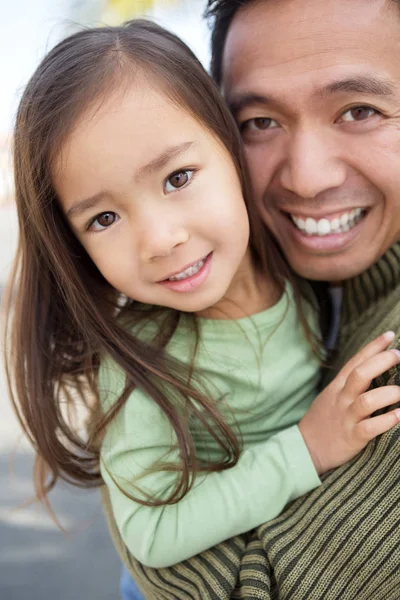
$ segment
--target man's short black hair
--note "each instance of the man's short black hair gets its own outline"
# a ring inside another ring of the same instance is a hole
[[[257,1],[255,0],[208,0],[205,12],[205,16],[209,21],[212,27],[211,44],[211,75],[219,86],[221,84],[222,76],[222,59],[225,42],[229,27],[237,11],[244,6]],[[398,5],[400,6],[400,0],[392,0]]]
[[[231,23],[237,11],[245,5],[255,1],[256,0],[208,0],[205,15],[211,24],[212,29],[211,42],[211,75],[220,86],[222,77],[222,58],[226,37]]]

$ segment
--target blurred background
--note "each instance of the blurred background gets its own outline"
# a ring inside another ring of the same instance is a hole
[[[0,379],[0,600],[46,600],[56,598],[60,600],[111,600],[120,598],[118,590],[120,563],[112,546],[102,514],[98,493],[94,491],[82,491],[59,484],[50,497],[56,514],[67,533],[60,531],[41,507],[26,503],[33,496],[32,477],[33,456],[30,446],[23,438],[12,412],[7,394],[3,369],[1,363]],[[0,266],[0,298],[3,291],[15,251],[18,231],[14,205],[11,155],[13,122],[19,99],[30,76],[45,53],[61,39],[83,25],[116,24],[137,16],[149,17],[179,35],[194,51],[207,68],[209,61],[209,31],[202,17],[206,0],[0,0]]]

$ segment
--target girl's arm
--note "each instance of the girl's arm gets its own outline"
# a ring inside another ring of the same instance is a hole
[[[149,507],[134,501],[123,493],[118,486],[133,496],[145,498],[139,490],[148,491],[151,498],[166,498],[174,488],[178,476],[177,472],[159,471],[140,477],[150,467],[165,457],[165,461],[179,463],[178,451],[168,452],[176,442],[175,434],[167,419],[155,403],[139,390],[135,390],[113,422],[108,427],[102,446],[102,475],[109,489],[114,515],[120,532],[132,555],[145,565],[156,568],[167,567],[201,552],[233,536],[248,531],[279,514],[287,503],[319,485],[320,481],[298,427],[294,426],[243,452],[237,464],[228,470],[198,476],[193,488],[177,504]],[[102,389],[118,389],[123,380],[111,366],[102,370],[101,385]],[[138,489],[131,484],[136,480]]]
[[[194,487],[177,504],[152,507],[144,506],[125,495],[122,489],[137,497],[140,491],[132,485],[134,481],[153,498],[165,498],[172,492],[178,474],[168,471],[160,471],[142,475],[157,462],[163,459],[176,463],[180,462],[177,452],[168,452],[176,443],[175,434],[167,419],[155,403],[136,389],[116,418],[108,427],[102,447],[102,474],[109,489],[115,519],[121,534],[132,555],[145,565],[156,568],[167,567],[186,559],[238,534],[248,531],[278,515],[287,503],[319,485],[320,481],[315,466],[322,473],[351,459],[367,445],[368,441],[397,424],[400,419],[399,411],[395,410],[370,418],[375,411],[400,400],[400,388],[394,386],[367,391],[372,378],[378,376],[399,362],[399,353],[383,350],[391,340],[382,335],[356,355],[342,370],[331,384],[320,394],[302,420],[299,428],[294,426],[274,435],[266,441],[243,451],[237,464],[228,470],[198,476]],[[123,379],[111,368],[107,370],[113,379],[105,389],[122,389]]]

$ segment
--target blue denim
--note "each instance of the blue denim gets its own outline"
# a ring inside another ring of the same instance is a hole
[[[145,600],[137,585],[126,568],[127,567],[123,566],[121,574],[120,583],[120,592],[122,600]]]

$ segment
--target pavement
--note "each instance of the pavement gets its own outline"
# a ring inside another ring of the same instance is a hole
[[[60,531],[41,507],[26,502],[33,497],[32,473],[33,451],[24,439],[11,407],[6,388],[4,373],[1,367],[0,372],[0,600],[115,600],[119,599],[118,586],[120,563],[112,545],[101,510],[98,492],[81,490],[59,483],[51,494],[50,499],[56,515],[66,532]],[[17,236],[17,223],[14,207],[9,205],[0,206],[0,295],[2,290],[15,252]]]

